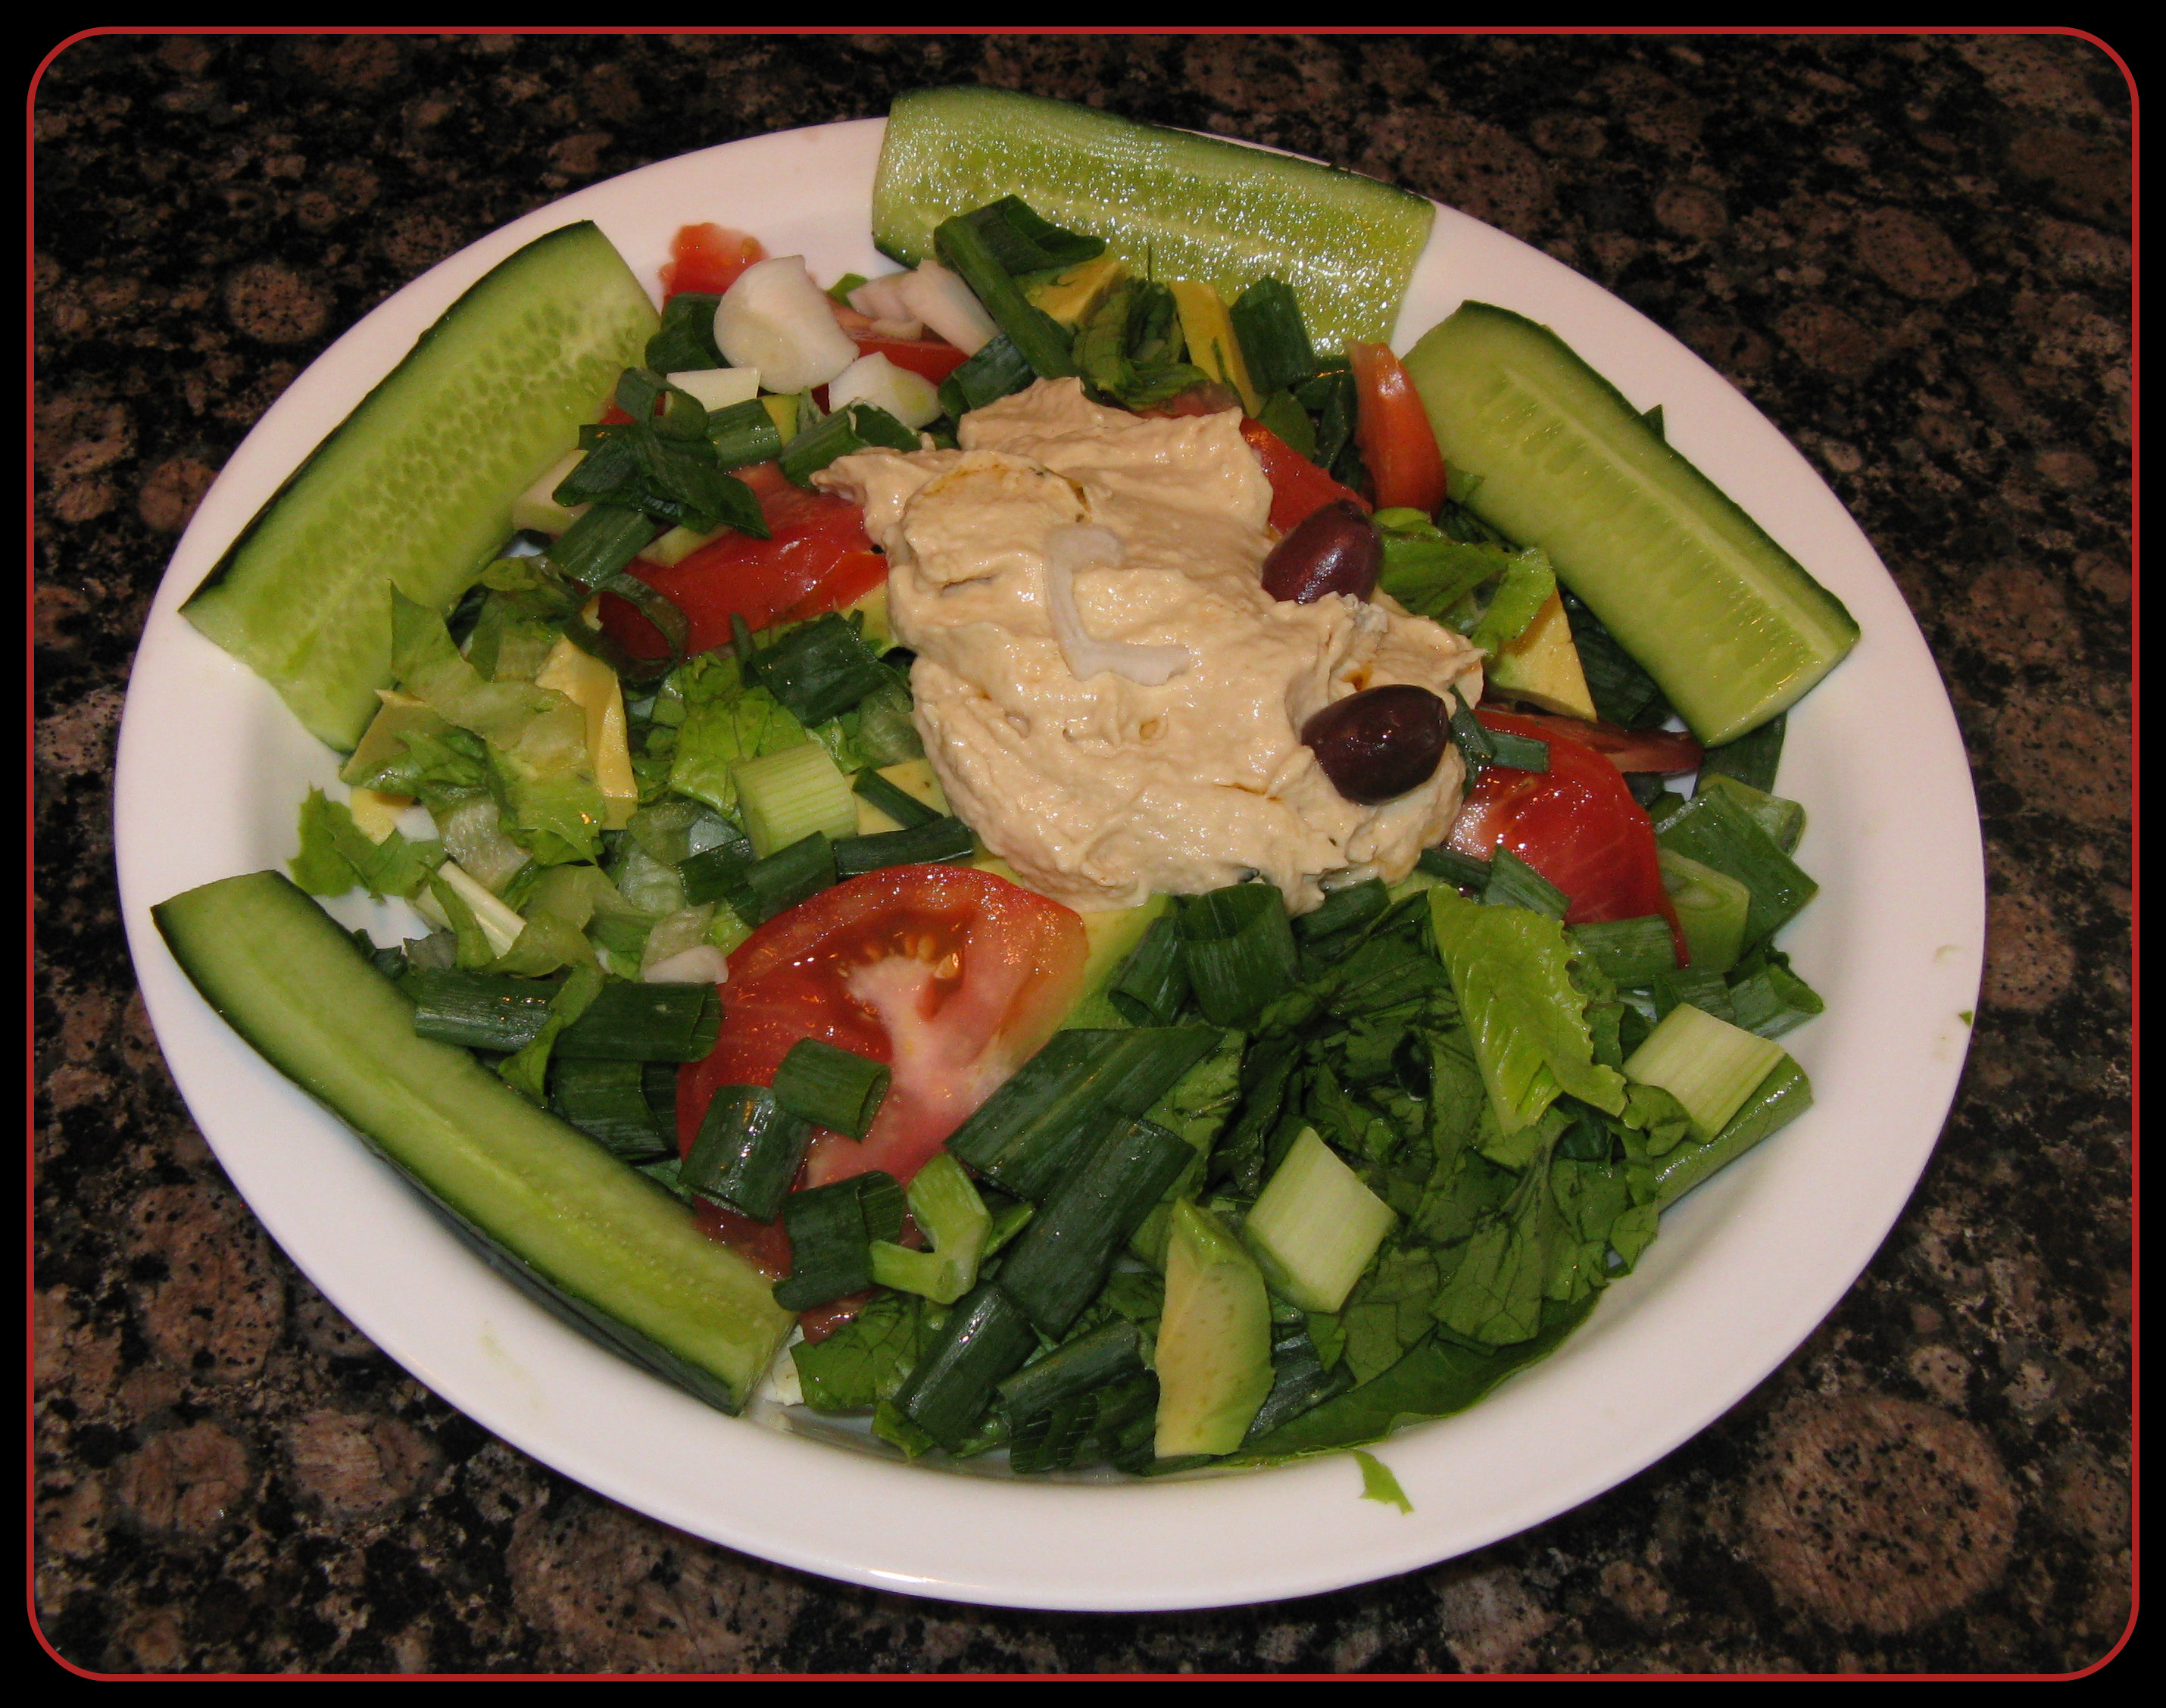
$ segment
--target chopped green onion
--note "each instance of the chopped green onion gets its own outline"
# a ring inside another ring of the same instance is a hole
[[[1751,893],[1746,928],[1746,944],[1764,940],[1794,917],[1817,893],[1818,885],[1791,860],[1758,824],[1721,791],[1708,791],[1682,802],[1656,825],[1658,845],[1732,877]]]
[[[1704,1144],[1680,1145],[1656,1166],[1656,1202],[1664,1208],[1811,1107],[1812,1091],[1807,1076],[1793,1059],[1784,1053],[1715,1137]]]
[[[795,1180],[812,1135],[809,1124],[782,1107],[772,1089],[753,1086],[726,1086],[716,1088],[679,1175],[680,1182],[690,1190],[731,1206],[758,1222],[773,1222]]]
[[[1689,1004],[1725,1021],[1732,1017],[1728,985],[1720,973],[1703,968],[1690,965],[1657,976],[1649,986],[1655,1019],[1658,1021],[1680,1004]]]
[[[688,907],[727,900],[733,888],[741,882],[744,870],[756,861],[749,839],[738,836],[677,862],[676,870]]]
[[[892,1240],[901,1229],[905,1202],[901,1187],[890,1175],[872,1171],[828,1185],[787,1194],[780,1212],[791,1245],[794,1265],[790,1276],[774,1287],[774,1301],[784,1309],[799,1313],[872,1287],[870,1246],[874,1240]]]
[[[826,722],[857,706],[867,695],[893,681],[892,676],[847,619],[832,611],[796,627],[758,654],[758,683],[800,722],[808,727]]]
[[[1026,1314],[996,1283],[984,1282],[959,1303],[938,1329],[894,1403],[902,1415],[950,1451],[964,1446],[986,1409],[996,1384],[1019,1367],[1038,1343]]]
[[[1450,732],[1461,754],[1465,766],[1467,786],[1471,789],[1483,767],[1497,763],[1493,733],[1478,721],[1455,685],[1447,688],[1448,702],[1451,709],[1449,723]]]
[[[1772,792],[1786,732],[1787,712],[1781,713],[1745,735],[1704,752],[1699,773],[1700,788],[1715,776],[1728,776],[1762,794]]]
[[[1624,987],[1645,986],[1656,978],[1677,970],[1673,937],[1668,922],[1657,914],[1623,920],[1588,923],[1566,928],[1574,945],[1614,984]]]
[[[1658,859],[1662,878],[1687,942],[1688,967],[1711,976],[1727,972],[1736,962],[1745,945],[1751,897],[1746,886],[1725,874],[1658,844]]]
[[[838,838],[832,844],[838,880],[887,867],[968,860],[975,854],[976,839],[969,827],[956,817],[946,817],[917,828]]]
[[[1321,374],[1296,388],[1296,400],[1316,415],[1315,448],[1311,460],[1345,484],[1358,487],[1361,481],[1360,457],[1355,435],[1358,420],[1358,389],[1350,369],[1341,368]],[[1455,482],[1454,490],[1463,489]]]
[[[837,881],[832,846],[825,835],[817,831],[770,854],[737,869],[721,891],[721,897],[748,926],[756,926],[832,886]]]
[[[1038,377],[1013,341],[1004,334],[995,337],[956,368],[938,389],[942,407],[950,417],[959,420],[964,415],[1027,388]]]
[[[809,741],[730,766],[746,830],[756,854],[764,858],[813,833],[832,838],[854,834],[857,822],[856,806],[848,781],[820,743]]]
[[[1310,416],[1290,392],[1281,390],[1264,399],[1257,420],[1270,431],[1305,458],[1314,460],[1318,445],[1315,428]]]
[[[853,785],[853,791],[905,830],[913,830],[940,822],[943,815],[883,776],[878,769],[868,766],[857,772]]]
[[[839,304],[848,306],[850,293],[868,282],[866,277],[855,272],[848,272],[828,288],[827,293],[830,299]]]
[[[1546,773],[1550,768],[1549,744],[1546,741],[1499,730],[1487,730],[1488,741],[1493,754],[1492,763],[1498,766],[1535,773]]]
[[[1107,1001],[1120,1017],[1135,1027],[1168,1026],[1174,1023],[1190,993],[1189,978],[1178,928],[1171,903],[1153,922],[1107,986]]]
[[[1443,880],[1458,888],[1482,893],[1489,883],[1492,869],[1491,861],[1467,855],[1445,846],[1441,845],[1423,850],[1417,860],[1417,870]]]
[[[1118,1125],[1058,1184],[1040,1206],[1038,1214],[1003,1261],[1000,1283],[1042,1333],[1056,1337],[1065,1333],[1087,1303],[1101,1290],[1116,1254],[1196,1158],[1196,1150],[1184,1139],[1148,1120],[1137,1119]]]
[[[1133,1029],[1069,1029],[1059,1032],[949,1135],[948,1150],[1003,1189],[1027,1200],[1042,1198],[1121,1120],[1143,1116],[1221,1040],[1218,1030],[1210,1027],[1157,1027]]]
[[[457,970],[408,973],[400,986],[415,1004],[415,1030],[420,1036],[472,1050],[510,1055],[524,1047],[538,1034],[561,980],[540,981]]]
[[[689,621],[674,601],[629,573],[618,572],[596,584],[596,590],[607,592],[632,605],[663,638],[668,650],[666,659],[628,669],[608,658],[622,679],[633,681],[657,679],[684,659],[689,641]],[[589,627],[583,616],[573,616],[565,631],[583,650],[600,654],[604,642],[621,656],[623,651],[600,630]]]
[[[799,433],[781,452],[779,460],[782,473],[798,485],[809,485],[812,475],[843,457],[877,447],[908,452],[920,448],[917,435],[886,410],[868,402],[850,404]]]
[[[1720,1019],[1687,1002],[1671,1009],[1624,1063],[1626,1077],[1668,1091],[1691,1117],[1693,1134],[1704,1141],[1719,1134],[1785,1053],[1778,1044]]]
[[[1702,775],[1694,791],[1721,794],[1741,809],[1762,828],[1786,855],[1794,854],[1806,826],[1806,812],[1803,805],[1763,791],[1725,774]]]
[[[1560,921],[1569,909],[1570,898],[1506,846],[1499,845],[1491,859],[1491,875],[1482,898],[1485,905],[1522,907]]]
[[[1259,882],[1228,886],[1186,899],[1177,915],[1187,970],[1199,1006],[1207,1018],[1219,1025],[1241,1025],[1297,982],[1299,957],[1282,897],[1275,886]]]
[[[1313,945],[1318,940],[1366,926],[1382,914],[1389,906],[1389,888],[1381,879],[1370,879],[1329,891],[1320,907],[1292,920],[1294,934],[1305,944]]]
[[[965,218],[946,219],[933,233],[938,259],[961,277],[1039,378],[1071,377],[1078,372],[1071,351],[1069,334],[1050,316],[1031,303],[1001,262],[982,231]]]
[[[793,1045],[775,1072],[773,1088],[775,1100],[785,1109],[800,1118],[859,1140],[864,1137],[888,1092],[890,1078],[890,1067],[816,1039],[806,1038]]]
[[[633,418],[634,423],[648,423],[664,437],[699,440],[705,439],[706,410],[690,393],[673,384],[663,372],[640,368],[625,369],[614,394],[616,407]],[[577,480],[579,471],[574,470],[572,480]]]
[[[594,587],[620,574],[662,530],[661,524],[643,511],[617,505],[596,503],[575,520],[544,554],[552,568],[584,587]]]
[[[913,1178],[906,1194],[911,1219],[932,1244],[931,1251],[911,1250],[887,1240],[875,1240],[870,1248],[874,1282],[918,1294],[941,1304],[952,1304],[973,1287],[991,1226],[991,1217],[974,1183],[954,1158],[943,1151],[934,1154]]]
[[[1142,1374],[1145,1367],[1141,1333],[1136,1325],[1122,1319],[1072,1338],[1044,1357],[1027,1365],[997,1384],[998,1400],[1013,1425],[1099,1389]]]
[[[1009,195],[961,217],[980,234],[991,254],[1011,275],[1072,267],[1096,258],[1106,248],[1106,240],[1071,231],[1047,221],[1019,197]]]
[[[664,1129],[646,1093],[645,1063],[615,1060],[557,1060],[550,1075],[551,1107],[560,1117],[597,1140],[620,1158],[636,1164],[675,1154],[675,1141]]]
[[[663,307],[660,328],[647,341],[642,358],[646,368],[660,373],[715,368],[726,364],[713,338],[714,315],[721,298],[714,293],[687,292],[674,295]]]
[[[1302,385],[1317,374],[1319,365],[1296,296],[1288,284],[1268,277],[1249,286],[1229,307],[1228,313],[1252,383],[1260,395]]]
[[[495,1071],[509,1086],[537,1104],[543,1103],[551,1053],[563,1033],[583,1015],[603,986],[605,976],[598,966],[589,964],[573,967],[552,1001],[549,1012],[535,1039],[515,1054],[494,1063]]]
[[[765,400],[754,399],[710,414],[706,424],[707,436],[721,468],[726,470],[779,458],[785,442]]]
[[[1289,1312],[1282,1318],[1275,1312],[1272,1332],[1273,1385],[1251,1424],[1244,1444],[1257,1441],[1285,1422],[1303,1414],[1353,1385],[1352,1369],[1343,1357],[1326,1369],[1304,1314]]]
[[[1336,1314],[1398,1218],[1312,1128],[1303,1127],[1242,1224],[1239,1238],[1256,1260],[1273,1292],[1304,1311]]]
[[[889,672],[888,679],[864,698],[857,706],[857,746],[870,764],[879,768],[924,757],[924,747],[913,720],[914,701],[906,684],[883,659],[883,665]]]
[[[1815,990],[1785,967],[1772,962],[1729,986],[1729,996],[1733,1023],[1766,1039],[1776,1039],[1825,1011],[1825,1002]]]
[[[1561,593],[1569,627],[1594,706],[1601,719],[1634,730],[1660,728],[1672,717],[1672,709],[1657,684],[1614,639],[1591,611],[1565,589]]]
[[[601,989],[581,1014],[557,1039],[556,1053],[560,1060],[608,1060],[684,1062],[703,1059],[713,1047],[720,1027],[720,1005],[716,986],[704,984],[650,984],[613,980]]]

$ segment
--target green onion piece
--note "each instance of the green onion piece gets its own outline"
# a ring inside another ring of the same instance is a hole
[[[1825,1002],[1816,991],[1788,968],[1771,963],[1729,986],[1729,997],[1733,1023],[1764,1038],[1774,1039],[1825,1011]]]
[[[779,460],[782,473],[798,485],[809,486],[811,476],[842,457],[865,450],[866,444],[855,428],[852,413],[846,410],[827,416],[816,424],[800,431],[781,452]]]
[[[611,980],[556,1040],[556,1055],[562,1060],[588,1060],[683,1062],[703,1059],[713,1047],[720,1026],[720,1006],[716,986],[702,984],[654,984]]]
[[[1003,1194],[1001,1198],[1001,1207],[995,1211],[982,1257],[990,1258],[1013,1240],[1035,1216],[1036,1204],[1006,1199]]]
[[[888,1092],[890,1078],[890,1067],[816,1039],[806,1038],[794,1044],[774,1074],[773,1090],[775,1100],[785,1110],[800,1118],[857,1140],[864,1139]]]
[[[689,907],[727,900],[733,888],[741,882],[744,870],[753,864],[756,858],[748,838],[736,837],[677,863],[676,870]]]
[[[1240,1226],[1240,1241],[1255,1259],[1275,1293],[1308,1313],[1335,1314],[1399,1218],[1311,1127],[1303,1127]]]
[[[605,976],[598,966],[589,964],[573,967],[552,999],[549,1013],[534,1039],[515,1054],[494,1063],[495,1072],[511,1087],[537,1104],[543,1103],[551,1052],[569,1026],[581,1017],[603,986]]]
[[[1011,194],[961,217],[978,231],[994,256],[1011,275],[1075,266],[1096,257],[1106,247],[1105,240],[1070,231],[1046,220],[1021,198]]]
[[[1666,810],[1665,798],[1674,792],[1667,789],[1662,774],[1648,772],[1628,772],[1624,775],[1626,785],[1635,801],[1651,816],[1659,806]]]
[[[1248,287],[1229,307],[1228,313],[1252,383],[1260,394],[1275,392],[1300,385],[1318,374],[1319,364],[1292,288],[1276,278],[1265,278]]]
[[[939,260],[961,277],[1039,378],[1071,377],[1078,372],[1071,351],[1070,335],[1043,310],[1033,304],[989,246],[984,234],[964,218],[950,218],[935,230],[934,242]]]
[[[1196,1150],[1186,1140],[1149,1120],[1123,1122],[1063,1179],[1040,1206],[1038,1214],[1002,1261],[1001,1284],[1043,1334],[1063,1335],[1104,1285],[1114,1257],[1157,1203],[1196,1159]]]
[[[642,1063],[642,1076],[646,1097],[665,1134],[675,1134],[676,1102],[679,1076],[677,1064],[665,1063]],[[719,1019],[720,1006],[718,998],[714,1007]]]
[[[642,359],[646,368],[660,373],[711,369],[727,365],[713,339],[713,323],[720,297],[713,293],[686,292],[674,296],[663,305],[659,330],[649,338]]]
[[[772,413],[761,399],[753,399],[708,415],[706,433],[721,468],[726,470],[779,458],[785,444]]]
[[[776,1093],[768,1087],[725,1085],[716,1091],[679,1177],[685,1187],[737,1209],[757,1221],[771,1223],[781,1210],[813,1135],[806,1122],[780,1107]]]
[[[1784,1053],[1779,1045],[1724,1021],[1688,1003],[1681,1003],[1669,1012],[1624,1063],[1626,1077],[1668,1091],[1691,1117],[1693,1134],[1704,1141],[1720,1132]]]
[[[638,422],[648,422],[664,437],[705,441],[707,411],[695,396],[670,383],[663,373],[642,368],[624,370],[614,394],[617,407]]]
[[[1656,1203],[1665,1209],[1693,1188],[1810,1108],[1813,1096],[1809,1079],[1794,1060],[1785,1053],[1716,1136],[1704,1144],[1680,1145],[1656,1166]]]
[[[1482,898],[1485,905],[1520,907],[1560,921],[1569,909],[1570,899],[1508,848],[1500,844],[1490,860],[1491,875]]]
[[[1311,459],[1343,483],[1358,487],[1360,484],[1360,455],[1355,432],[1358,423],[1358,389],[1350,369],[1339,368],[1302,383],[1294,392],[1297,401],[1316,415],[1315,448]]]
[[[1310,1410],[1354,1385],[1352,1369],[1342,1356],[1327,1370],[1303,1313],[1286,1311],[1273,1315],[1271,1356],[1274,1375],[1273,1384],[1250,1425],[1244,1445],[1261,1440],[1281,1425]]]
[[[1189,980],[1181,939],[1170,904],[1154,922],[1123,962],[1107,988],[1107,1001],[1120,1017],[1135,1027],[1172,1025],[1190,995]]]
[[[825,834],[816,833],[738,870],[722,891],[722,898],[748,926],[756,926],[833,885],[836,880],[832,847]]]
[[[856,739],[860,752],[872,767],[882,767],[924,757],[923,743],[913,723],[914,701],[905,680],[883,663],[888,679],[858,703]]]
[[[1677,970],[1675,944],[1668,922],[1657,914],[1617,921],[1588,923],[1567,928],[1567,933],[1576,946],[1612,983],[1623,987],[1643,987],[1656,978]]]
[[[943,1305],[954,1303],[974,1286],[991,1227],[992,1217],[969,1175],[944,1151],[935,1154],[914,1177],[906,1193],[911,1219],[931,1242],[931,1251],[910,1250],[887,1240],[875,1240],[870,1249],[875,1283],[916,1293]]]
[[[1727,776],[1762,794],[1772,792],[1786,732],[1786,711],[1733,741],[1705,750],[1702,757],[1698,786],[1703,787],[1714,776]]]
[[[1228,886],[1187,899],[1177,915],[1189,977],[1203,1015],[1217,1025],[1238,1026],[1249,1020],[1268,1003],[1293,986],[1298,973],[1298,955],[1283,900],[1276,886],[1264,882]]]
[[[415,1029],[420,1036],[472,1050],[510,1055],[526,1046],[538,1034],[561,980],[532,980],[459,970],[410,972],[399,982],[415,1005]]]
[[[942,815],[882,775],[879,770],[868,765],[856,774],[853,785],[853,791],[906,831],[939,822]]]
[[[1004,334],[996,336],[959,366],[938,389],[942,407],[950,417],[959,420],[964,415],[1027,388],[1038,377],[1013,341]]]
[[[869,1171],[832,1184],[787,1194],[780,1214],[792,1246],[793,1266],[790,1276],[774,1287],[774,1301],[783,1309],[798,1313],[868,1288],[872,1285],[870,1245],[874,1240],[892,1239],[901,1228],[905,1198],[898,1182],[885,1173]]]
[[[795,627],[758,655],[759,684],[802,724],[809,727],[827,722],[857,706],[868,695],[893,681],[892,676],[847,619],[832,611]]]
[[[667,658],[658,664],[644,666],[637,672],[619,671],[620,675],[631,680],[657,679],[683,660],[689,643],[689,621],[674,601],[629,573],[618,572],[596,584],[597,591],[606,591],[631,604],[663,637],[668,651]],[[575,616],[567,627],[568,634],[580,630],[600,638],[602,631],[587,628],[583,617]],[[590,651],[597,650],[574,634],[574,642]]]
[[[857,823],[856,807],[850,785],[822,745],[811,740],[730,765],[746,832],[756,853],[763,858],[816,832],[831,838],[854,834]]]
[[[1491,861],[1466,855],[1441,844],[1422,851],[1417,860],[1417,870],[1443,880],[1458,888],[1481,893],[1489,883],[1492,868]]]
[[[854,272],[848,272],[828,288],[827,293],[833,302],[847,306],[850,293],[868,282],[865,276]]]
[[[1550,768],[1549,744],[1546,741],[1498,730],[1488,730],[1487,736],[1496,766],[1535,773],[1546,773]]]
[[[1687,942],[1688,967],[1708,975],[1725,974],[1737,962],[1745,945],[1752,896],[1745,885],[1722,873],[1658,844],[1658,859],[1662,878]]]
[[[1483,767],[1497,762],[1493,733],[1482,725],[1469,708],[1455,686],[1447,688],[1448,702],[1451,708],[1449,726],[1453,741],[1460,750],[1466,769],[1467,787],[1471,788]]]
[[[550,546],[545,556],[552,568],[584,587],[592,588],[618,574],[662,530],[661,524],[642,511],[618,505],[596,503],[573,522],[572,526]]]
[[[1757,823],[1786,855],[1794,855],[1806,826],[1806,812],[1802,804],[1767,793],[1725,774],[1702,775],[1694,791],[1723,795]]]
[[[998,1400],[1012,1425],[1080,1398],[1097,1389],[1138,1376],[1145,1370],[1141,1332],[1135,1324],[1121,1319],[1070,1340],[1045,1357],[1027,1365],[997,1385]]]
[[[1018,1367],[1038,1344],[1025,1313],[996,1284],[986,1282],[959,1302],[939,1327],[894,1403],[902,1415],[943,1446],[954,1451],[965,1444],[988,1406],[996,1384]]]
[[[1315,460],[1318,440],[1310,415],[1290,392],[1281,390],[1264,399],[1257,420],[1269,431],[1305,458]]]
[[[838,838],[832,844],[838,881],[867,872],[894,866],[969,860],[976,854],[976,838],[968,825],[951,815],[918,828]]]
[[[1389,888],[1381,879],[1371,879],[1330,891],[1319,907],[1292,920],[1294,933],[1304,944],[1368,925],[1386,911],[1389,905]]]
[[[1658,845],[1734,878],[1751,893],[1745,935],[1747,944],[1766,939],[1796,915],[1816,895],[1819,886],[1789,859],[1763,829],[1725,794],[1709,790],[1682,802],[1656,825]]]
[[[1680,1004],[1688,1004],[1724,1020],[1731,1018],[1728,984],[1719,973],[1690,965],[1658,976],[1649,986],[1655,1019],[1659,1020]]]
[[[917,433],[885,410],[874,404],[860,402],[849,405],[848,412],[858,436],[865,446],[912,453],[922,447]]]
[[[557,1061],[550,1075],[551,1107],[561,1118],[585,1132],[623,1160],[636,1164],[674,1155],[676,1146],[650,1103],[645,1089],[645,1064],[637,1061],[584,1060]]]
[[[1160,1027],[1133,1029],[1070,1029],[1059,1032],[950,1134],[947,1150],[1003,1190],[1026,1199],[1041,1198],[1121,1121],[1143,1116],[1220,1041],[1221,1034],[1212,1027]]]

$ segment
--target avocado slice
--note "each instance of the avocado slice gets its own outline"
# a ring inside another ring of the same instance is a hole
[[[1239,396],[1244,413],[1253,417],[1261,413],[1262,403],[1246,368],[1245,360],[1224,300],[1214,285],[1200,281],[1178,281],[1170,285],[1182,327],[1189,362],[1231,387]]]
[[[1487,685],[1498,692],[1560,715],[1593,721],[1598,718],[1560,595],[1553,592],[1525,630],[1514,640],[1500,648],[1485,667]]]
[[[1239,1243],[1211,1213],[1184,1200],[1173,1208],[1167,1251],[1165,1301],[1154,1360],[1160,1388],[1154,1432],[1154,1452],[1160,1459],[1191,1454],[1223,1454],[1237,1451],[1272,1385],[1271,1307],[1262,1273]]]
[[[1171,896],[1157,894],[1134,908],[1081,913],[1088,947],[1081,994],[1062,1027],[1123,1027],[1130,1023],[1110,1002],[1106,993],[1124,963],[1152,925],[1171,905]]]
[[[1108,252],[1071,267],[1034,274],[1025,281],[1025,293],[1029,300],[1064,327],[1072,330],[1091,314],[1109,289],[1128,276],[1128,267],[1118,256]]]

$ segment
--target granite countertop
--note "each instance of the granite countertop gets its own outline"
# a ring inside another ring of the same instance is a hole
[[[2121,1636],[2130,1605],[2131,109],[2122,74],[2075,38],[165,37],[111,35],[68,46],[37,89],[36,1610],[45,1637],[71,1664],[98,1670],[2061,1671],[2095,1662]],[[1778,1373],[1707,1431],[1625,1485],[1534,1531],[1431,1570],[1294,1603],[1203,1613],[1114,1617],[977,1610],[837,1586],[678,1535],[569,1483],[457,1415],[366,1342],[262,1235],[188,1118],[136,997],[115,902],[109,812],[113,740],[140,625],[179,528],[251,422],[341,328],[427,266],[512,217],[595,179],[732,137],[882,112],[895,91],[976,79],[1281,145],[1397,180],[1512,231],[1610,288],[1700,352],[1787,431],[1863,524],[1915,611],[1949,687],[1977,780],[1992,885],[1985,981],[1962,1093],[1915,1198],[1852,1294]]]

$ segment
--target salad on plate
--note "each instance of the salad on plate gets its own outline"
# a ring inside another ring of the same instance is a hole
[[[1667,1206],[1807,1108],[1809,1081],[1778,1040],[1823,1006],[1776,943],[1816,888],[1794,859],[1805,814],[1777,790],[1785,716],[1857,638],[1845,608],[1551,332],[1503,307],[1469,301],[1399,355],[1387,342],[1431,205],[1351,174],[996,90],[906,97],[889,120],[872,213],[891,274],[828,279],[721,224],[687,223],[652,299],[592,224],[543,235],[476,283],[263,509],[185,608],[344,759],[339,791],[309,793],[290,870],[225,878],[161,902],[158,927],[211,1004],[405,1175],[494,1267],[626,1356],[728,1410],[843,1420],[888,1451],[948,1462],[997,1452],[1017,1474],[1156,1474],[1345,1451],[1463,1408],[1564,1339],[1646,1252]],[[364,893],[411,907],[399,941],[346,931],[314,901]]]

